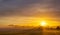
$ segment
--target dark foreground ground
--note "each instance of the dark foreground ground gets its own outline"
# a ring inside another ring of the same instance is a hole
[[[3,28],[1,29],[0,30],[0,35],[60,35],[60,31],[58,30],[45,30],[38,28],[28,29],[24,29],[12,28]]]

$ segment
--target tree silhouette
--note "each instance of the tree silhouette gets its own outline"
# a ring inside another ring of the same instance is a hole
[[[59,30],[60,30],[60,27],[58,25],[56,29]]]

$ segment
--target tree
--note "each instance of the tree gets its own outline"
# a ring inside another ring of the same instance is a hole
[[[58,25],[56,29],[59,30],[60,30],[60,27]]]

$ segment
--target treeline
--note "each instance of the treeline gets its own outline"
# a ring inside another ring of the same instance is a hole
[[[60,26],[55,26],[57,27],[51,27],[49,29],[49,27],[45,29],[50,30],[60,30]]]

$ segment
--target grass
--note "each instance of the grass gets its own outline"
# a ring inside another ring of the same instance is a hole
[[[42,29],[38,28],[34,28],[32,29],[28,29],[24,30],[23,28],[23,30],[19,29],[8,29],[10,30],[5,29],[5,31],[0,31],[0,35],[60,35],[60,31],[58,30],[49,30],[43,31]],[[4,29],[3,28],[3,30],[4,30]],[[7,31],[6,32],[6,30],[7,30]]]

